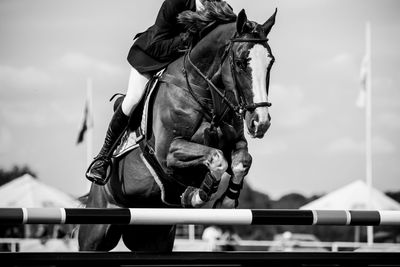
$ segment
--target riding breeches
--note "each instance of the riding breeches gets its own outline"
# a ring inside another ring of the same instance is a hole
[[[130,116],[130,115],[133,111],[143,96],[145,91],[145,87],[148,81],[149,81],[149,77],[143,74],[139,73],[136,69],[132,68],[131,69],[127,91],[125,97],[122,103],[122,110],[125,115]]]

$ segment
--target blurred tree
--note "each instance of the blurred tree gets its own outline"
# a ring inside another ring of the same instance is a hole
[[[34,171],[33,171],[27,166],[25,165],[21,167],[17,166],[14,166],[9,170],[0,169],[0,186],[1,186],[25,174],[29,174],[36,178],[37,177]]]
[[[386,195],[393,199],[394,200],[400,203],[400,191],[396,191],[398,192],[386,192]]]
[[[308,202],[307,198],[300,194],[296,193],[291,193],[281,197],[278,201],[274,201],[273,206],[273,208],[278,209],[297,209],[304,205]]]

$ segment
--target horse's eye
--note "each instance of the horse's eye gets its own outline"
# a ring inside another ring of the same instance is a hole
[[[243,59],[238,60],[236,61],[236,65],[242,70],[246,70],[247,68],[247,60]]]

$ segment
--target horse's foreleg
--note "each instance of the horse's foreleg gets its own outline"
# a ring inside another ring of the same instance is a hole
[[[247,143],[244,139],[235,144],[235,149],[232,154],[232,160],[231,167],[233,175],[232,176],[227,189],[224,195],[221,199],[216,202],[216,208],[236,208],[238,205],[238,201],[239,195],[243,185],[244,178],[247,174],[250,168],[252,162],[252,158],[248,151]]]
[[[208,167],[209,171],[199,188],[188,187],[182,196],[182,205],[188,207],[198,207],[202,206],[210,199],[211,195],[215,193],[218,188],[219,183],[223,174],[226,170],[228,166],[227,162],[223,154],[220,150],[195,143],[182,139],[175,139],[171,144],[167,158],[167,166],[173,168],[187,168],[202,165],[202,164]]]

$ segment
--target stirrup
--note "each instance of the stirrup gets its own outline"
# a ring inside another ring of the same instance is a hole
[[[111,158],[110,158],[102,156],[94,158],[93,162],[89,165],[85,174],[86,178],[90,181],[98,185],[104,186],[108,182],[111,177],[112,169],[112,163]],[[105,179],[96,177],[90,176],[90,171],[93,165],[99,161],[104,161],[104,165],[105,163],[107,166],[106,175]],[[108,170],[109,168],[109,172]]]

